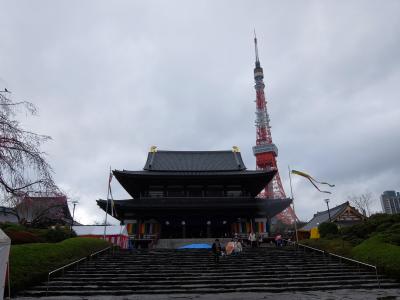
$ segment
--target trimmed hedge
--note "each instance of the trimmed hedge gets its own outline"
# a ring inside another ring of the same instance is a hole
[[[10,267],[11,289],[13,294],[18,291],[25,289],[31,286],[47,280],[47,276],[48,272],[76,260],[87,256],[108,246],[110,244],[102,239],[88,238],[71,238],[58,243],[41,243],[18,245],[12,245],[10,255]]]

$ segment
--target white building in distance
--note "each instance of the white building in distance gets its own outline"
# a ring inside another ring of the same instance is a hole
[[[399,192],[391,191],[384,191],[382,195],[381,196],[381,203],[383,212],[389,214],[396,214],[400,213],[400,194]]]

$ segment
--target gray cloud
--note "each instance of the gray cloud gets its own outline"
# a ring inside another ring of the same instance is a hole
[[[239,145],[248,168],[256,168],[251,148],[255,141],[254,114],[255,106],[252,72],[254,61],[252,31],[255,26],[259,38],[261,62],[264,68],[267,100],[272,124],[273,139],[279,148],[278,162],[285,189],[289,192],[287,166],[308,171],[317,177],[333,182],[337,185],[331,198],[334,205],[345,201],[348,195],[371,191],[375,198],[374,210],[380,210],[378,197],[383,190],[400,188],[399,135],[400,106],[398,101],[400,77],[398,49],[400,45],[400,4],[396,1],[353,1],[344,3],[333,1],[306,1],[281,3],[258,1],[251,3],[232,1],[189,3],[185,1],[148,1],[144,3],[133,1],[72,1],[9,1],[3,5],[0,21],[0,84],[7,84],[15,99],[29,99],[39,107],[40,117],[22,120],[26,127],[54,138],[44,147],[54,168],[56,181],[73,197],[81,199],[76,213],[81,222],[88,223],[103,217],[94,200],[105,196],[108,168],[139,169],[143,167],[148,149],[152,144],[164,149],[228,149],[233,145]],[[296,206],[300,219],[309,219],[315,211],[324,209],[323,196],[300,178],[293,178]],[[115,197],[130,197],[114,182]]]

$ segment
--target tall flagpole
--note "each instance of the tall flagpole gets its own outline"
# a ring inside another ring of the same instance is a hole
[[[108,183],[107,198],[105,214],[104,229],[104,233],[103,238],[105,241],[106,237],[107,221],[108,210],[109,200],[109,199],[111,184],[111,167],[110,165],[110,170],[109,174]]]
[[[293,212],[296,217],[295,209],[294,200],[292,184],[291,175],[291,170],[289,164],[288,166],[289,175],[290,185],[291,195],[293,208]],[[298,239],[297,224],[297,220],[295,219],[294,223],[295,227],[296,243],[298,243]]]

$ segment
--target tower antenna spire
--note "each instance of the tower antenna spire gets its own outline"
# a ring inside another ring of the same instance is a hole
[[[260,67],[260,63],[259,58],[258,51],[257,38],[255,28],[254,31],[254,35],[255,51],[255,55],[256,61],[255,63],[256,67]]]

